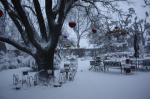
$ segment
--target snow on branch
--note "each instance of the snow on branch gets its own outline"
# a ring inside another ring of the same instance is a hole
[[[16,1],[17,0],[12,0],[12,5],[13,3],[14,7],[16,10],[20,18],[20,20],[24,26],[29,40],[32,44],[33,45],[37,48],[37,49],[42,50],[42,48],[40,44],[38,43],[34,37],[34,35],[36,31],[35,32],[31,25],[25,12],[25,8],[24,10],[21,4],[21,1],[20,0]]]
[[[46,28],[44,20],[41,9],[40,4],[38,0],[33,0],[34,5],[37,16],[38,21],[40,29],[40,31],[42,38],[46,40],[47,42],[47,37]]]
[[[5,9],[8,13],[10,17],[16,26],[25,44],[27,45],[28,40],[27,39],[25,33],[25,31],[22,26],[20,21],[20,17],[18,16],[17,12],[14,11],[13,9],[14,9],[11,4],[8,3],[8,1],[5,1],[3,0],[1,1]],[[11,6],[10,7],[10,5],[11,5]]]
[[[15,47],[20,50],[25,52],[33,56],[33,54],[31,50],[32,49],[30,49],[19,44],[13,40],[10,39],[5,37],[0,36],[0,41],[5,42]]]

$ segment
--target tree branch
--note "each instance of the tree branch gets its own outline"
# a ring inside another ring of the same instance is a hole
[[[10,5],[7,0],[1,0],[2,3],[5,9],[8,13],[10,17],[16,26],[23,40],[26,45],[28,44],[28,39],[27,39],[25,34],[25,30],[23,30],[23,28],[19,21],[20,18],[19,17],[9,6]]]
[[[45,0],[45,10],[48,23],[49,29],[50,29],[53,27],[54,21],[52,7],[52,0]],[[49,31],[50,31],[51,30],[49,30]]]
[[[26,8],[30,9],[32,13],[36,16],[36,14],[34,10],[33,10],[31,6],[23,5],[21,5],[25,8]]]
[[[65,17],[65,13],[64,13],[66,2],[67,4],[67,0],[63,0],[60,2],[60,6],[58,14],[59,14],[58,21],[59,24],[62,24]]]
[[[40,5],[38,0],[33,0],[34,5],[37,17],[39,25],[42,38],[46,40],[47,41],[46,27],[45,24],[44,20],[41,9]]]
[[[11,39],[0,36],[0,41],[5,42],[15,47],[20,50],[29,54],[33,56],[33,55],[32,51],[28,48],[23,46],[12,40]]]
[[[33,45],[37,48],[37,49],[42,50],[42,46],[41,48],[40,44],[38,44],[34,37],[34,33],[36,32],[32,29],[32,27],[29,22],[25,12],[22,6],[21,5],[21,1],[19,0],[11,0],[13,4],[15,9],[16,9],[17,12],[20,17],[20,21],[22,22],[26,29],[25,28],[28,38],[32,44]]]
[[[56,23],[55,25],[55,20],[56,16],[55,18],[55,12],[53,12],[52,7],[53,0],[45,0],[45,10],[48,23],[49,30],[48,34],[48,38],[51,42],[54,37],[54,33],[50,31],[54,31],[55,29]]]

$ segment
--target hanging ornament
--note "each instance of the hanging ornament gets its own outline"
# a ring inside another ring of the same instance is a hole
[[[96,28],[92,28],[92,32],[95,33],[97,32]]]
[[[76,26],[76,22],[72,21],[70,21],[69,24],[70,27],[73,28]]]
[[[4,16],[3,15],[3,11],[1,9],[0,11],[0,17]]]

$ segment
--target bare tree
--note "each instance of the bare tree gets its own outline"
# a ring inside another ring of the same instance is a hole
[[[85,9],[79,6],[76,7],[72,10],[70,12],[68,15],[69,15],[68,18],[70,20],[74,19],[72,20],[75,21],[77,23],[75,27],[73,29],[75,33],[76,39],[76,47],[79,48],[80,48],[80,42],[82,38],[85,38],[90,28],[91,21],[89,19],[87,15],[86,17],[86,13]]]
[[[123,1],[121,0],[71,0],[44,0],[41,2],[45,2],[45,7],[44,5],[45,13],[43,12],[42,5],[39,1],[40,0],[27,0],[28,4],[29,5],[24,5],[23,0],[0,0],[0,1],[10,17],[16,26],[24,42],[24,44],[20,44],[14,40],[10,38],[7,38],[3,36],[0,36],[0,41],[5,42],[12,45],[18,49],[32,56],[35,60],[38,66],[38,71],[44,71],[39,76],[48,78],[48,74],[47,70],[51,70],[52,71],[51,75],[54,75],[54,69],[53,62],[55,49],[57,46],[58,41],[61,34],[61,30],[65,19],[71,9],[72,8],[76,6],[83,6],[86,8],[92,5],[93,5],[96,10],[97,8],[97,15],[99,12],[99,10],[95,3],[100,3],[110,8],[113,8],[112,3],[117,1]],[[37,19],[37,23],[35,26],[32,17],[36,18]],[[36,27],[37,24],[39,27],[39,31]],[[33,13],[30,17],[30,12]],[[48,28],[46,28],[46,23],[48,26]],[[35,6],[29,6],[31,5],[29,4],[33,5]],[[124,1],[126,1],[126,0],[122,0]]]

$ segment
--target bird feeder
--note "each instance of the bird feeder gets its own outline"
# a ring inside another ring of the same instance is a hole
[[[92,28],[92,32],[95,33],[98,31],[94,28]]]
[[[4,16],[3,15],[3,11],[1,9],[0,11],[0,17]]]
[[[70,27],[73,28],[76,26],[76,22],[72,21],[70,21],[69,24]]]

